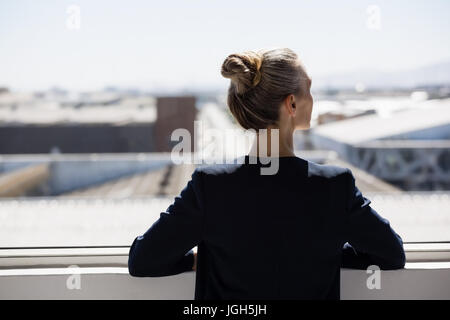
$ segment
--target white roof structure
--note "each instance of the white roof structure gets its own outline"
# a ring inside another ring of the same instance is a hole
[[[92,123],[121,123],[132,122],[136,123],[143,122],[154,122],[156,119],[156,108],[152,107],[143,108],[133,107],[121,107],[120,105],[106,106],[93,106],[76,109],[72,107],[61,107],[49,105],[47,106],[37,106],[21,107],[17,109],[5,108],[0,108],[0,125],[5,124],[22,124],[45,125],[52,124],[81,123],[85,124]]]
[[[0,247],[34,247],[87,246],[130,245],[134,237],[146,231],[159,216],[160,212],[165,211],[174,199],[169,197],[157,198],[137,199],[107,200],[99,198],[93,199],[84,199],[56,200],[51,198],[31,199],[23,200],[17,199],[0,201]]]
[[[17,247],[124,246],[130,245],[134,237],[144,233],[167,207],[174,201],[174,197],[160,197],[150,198],[109,199],[56,199],[52,198],[32,199],[13,199],[0,201],[0,247]],[[441,193],[415,192],[398,194],[380,193],[367,193],[363,195],[372,201],[371,207],[383,217],[389,220],[391,225],[401,236],[405,242],[417,242],[450,241],[450,193],[446,192]]]
[[[450,124],[450,98],[443,100],[431,100],[425,101],[413,108],[409,109],[401,109],[391,112],[383,112],[380,114],[368,115],[324,124],[313,128],[313,134],[331,139],[335,141],[353,145],[388,137],[399,134]]]

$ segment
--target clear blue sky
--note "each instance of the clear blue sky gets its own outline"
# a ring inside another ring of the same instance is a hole
[[[366,69],[389,70],[414,68],[450,59],[450,0],[402,1],[398,0],[380,1],[350,0],[234,1],[204,0],[166,1],[123,1],[0,0],[0,86],[5,85],[16,90],[44,89],[56,85],[72,89],[97,89],[108,85],[131,86],[150,88],[155,85],[176,88],[186,86],[209,87],[225,85],[228,81],[220,76],[220,67],[226,55],[238,51],[279,46],[289,47],[297,51],[312,76]],[[66,28],[67,8],[72,3],[81,8],[81,28],[75,31]],[[366,27],[368,5],[376,5],[380,8],[381,30],[372,30]]]

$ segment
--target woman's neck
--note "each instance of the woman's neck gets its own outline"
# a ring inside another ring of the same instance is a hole
[[[261,157],[280,157],[295,156],[293,145],[293,130],[288,129],[284,130],[275,127],[271,127],[266,129],[266,134],[263,129],[256,133],[255,139],[249,153],[250,156]]]

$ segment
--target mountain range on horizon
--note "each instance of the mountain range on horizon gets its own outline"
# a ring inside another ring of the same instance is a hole
[[[416,68],[388,71],[383,71],[372,69],[366,69],[354,70],[346,72],[317,75],[311,74],[313,81],[313,90],[340,89],[347,89],[359,87],[366,89],[402,89],[432,86],[450,86],[450,58],[449,60]],[[181,93],[188,94],[204,93],[211,94],[219,92],[226,92],[230,82],[221,80],[220,83],[209,82],[205,83],[197,82],[195,85],[189,84],[182,86],[175,86],[167,84],[162,84],[154,83],[151,85],[143,83],[139,84],[129,84],[125,86],[112,82],[100,88],[89,90],[75,90],[57,85],[51,87],[46,90],[51,90],[55,89],[73,91],[109,91],[124,92],[136,94],[146,93],[177,94]],[[47,91],[43,89],[31,91]],[[0,86],[8,89],[7,85]]]
[[[392,71],[365,70],[353,71],[343,73],[317,76],[313,78],[314,87],[319,89],[330,88],[353,88],[357,85],[361,85],[367,88],[409,88],[422,86],[445,85],[450,85],[450,60],[416,68]]]

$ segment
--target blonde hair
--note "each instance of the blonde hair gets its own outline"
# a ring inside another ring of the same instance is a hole
[[[279,107],[284,98],[291,94],[303,96],[307,89],[306,81],[308,77],[295,52],[288,48],[274,48],[256,52],[252,51],[230,54],[224,61],[221,68],[222,76],[231,79],[229,88],[227,102],[232,114],[243,128],[256,130],[265,128],[269,125],[278,123],[279,117]]]

